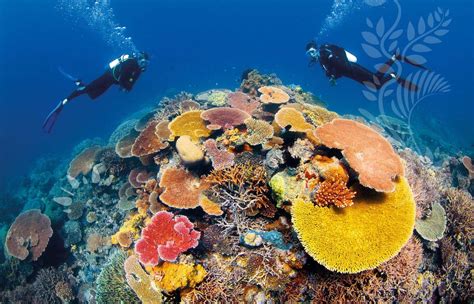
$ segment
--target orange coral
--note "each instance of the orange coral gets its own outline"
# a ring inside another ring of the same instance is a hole
[[[168,147],[169,143],[165,141],[165,142],[155,134],[156,126],[163,122],[153,121],[148,124],[148,125],[140,134],[136,139],[132,147],[131,153],[135,156],[140,157],[156,153]]]
[[[261,87],[257,90],[262,94],[260,97],[260,101],[265,104],[281,104],[285,103],[289,101],[290,97],[286,92],[281,89],[277,87],[271,86],[263,86],[265,87]]]
[[[337,179],[333,178],[333,179],[326,180],[317,186],[317,190],[314,194],[313,200],[318,206],[323,207],[333,204],[339,208],[344,208],[353,205],[353,199],[355,196],[356,192],[351,190],[347,188],[345,180]]]
[[[306,121],[302,113],[297,110],[293,108],[284,107],[279,110],[275,115],[275,121],[282,129],[288,126],[292,126],[289,131],[296,132],[306,132],[314,128],[313,126]]]
[[[219,216],[223,214],[223,212],[219,204],[216,203],[211,200],[206,196],[201,194],[200,199],[200,205],[205,212],[210,215],[217,216]]]
[[[340,179],[347,183],[349,179],[349,175],[345,167],[341,164],[340,160],[335,157],[330,158],[326,156],[317,155],[312,159],[311,163],[317,171],[319,175],[325,179],[329,179],[334,178]]]
[[[103,149],[99,146],[94,146],[85,149],[74,158],[71,162],[68,169],[68,175],[73,178],[76,178],[80,174],[86,175],[91,171],[94,164],[97,156],[99,152]]]
[[[182,114],[169,123],[168,127],[171,132],[170,137],[173,141],[175,137],[186,135],[190,136],[192,140],[197,141],[202,137],[208,137],[211,132],[206,126],[204,121],[201,117],[201,113],[204,111],[196,110],[192,110],[194,111],[189,111]]]
[[[467,156],[465,156],[462,158],[462,162],[465,167],[468,171],[469,177],[469,179],[474,179],[474,165],[471,158]]]
[[[351,167],[359,174],[359,181],[362,185],[376,190],[380,192],[392,192],[396,189],[394,181],[396,177],[404,175],[404,167],[400,158],[396,153],[388,141],[377,132],[361,123],[352,120],[344,119],[334,119],[333,121],[316,129],[316,136],[321,140],[322,144],[330,148],[336,148],[342,150],[342,153]]]
[[[191,209],[199,206],[199,197],[202,191],[208,188],[208,183],[197,178],[187,171],[183,169],[175,168],[167,168],[163,173],[160,181],[159,186],[165,188],[164,192],[159,196],[162,202],[171,207],[182,209]]]

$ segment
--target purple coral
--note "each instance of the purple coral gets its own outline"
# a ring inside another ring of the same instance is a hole
[[[233,108],[239,109],[249,114],[250,115],[259,108],[260,104],[260,102],[254,99],[248,95],[242,92],[236,92],[229,94],[229,98],[228,96],[230,106]]]
[[[42,255],[48,244],[49,240],[53,233],[51,226],[51,222],[48,216],[41,214],[40,210],[36,209],[32,209],[20,214],[15,220],[8,231],[5,243],[5,246],[9,254],[21,260],[24,260],[31,255],[31,259],[35,261]]]
[[[231,129],[235,126],[243,124],[246,119],[251,117],[248,113],[236,108],[222,107],[217,108],[213,108],[205,111],[201,114],[201,118],[211,123],[206,127],[211,130],[227,129]]]
[[[214,169],[219,170],[230,167],[234,164],[234,159],[235,157],[233,153],[224,150],[220,150],[217,146],[217,142],[213,139],[209,139],[204,142],[204,144],[207,153],[211,159]]]

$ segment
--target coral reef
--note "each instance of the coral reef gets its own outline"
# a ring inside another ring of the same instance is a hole
[[[430,241],[435,241],[440,240],[443,236],[446,228],[446,224],[447,220],[446,217],[446,213],[444,209],[438,202],[433,204],[430,215],[426,218],[417,220],[415,226],[416,231],[418,232],[423,239]]]

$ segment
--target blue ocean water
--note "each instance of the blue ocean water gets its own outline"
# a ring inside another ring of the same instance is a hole
[[[86,138],[107,137],[121,121],[133,113],[157,102],[162,97],[184,90],[194,93],[211,88],[237,88],[242,71],[251,67],[266,73],[275,73],[286,83],[295,83],[321,97],[333,111],[348,114],[359,114],[360,107],[376,114],[378,103],[368,101],[363,94],[363,86],[346,79],[340,80],[335,87],[330,86],[319,66],[308,68],[304,45],[322,32],[318,42],[332,43],[345,47],[359,58],[359,62],[369,67],[378,62],[365,53],[361,46],[364,41],[361,33],[368,30],[367,17],[376,22],[382,15],[388,22],[396,17],[397,11],[394,1],[271,0],[181,1],[119,0],[103,1],[69,0],[37,0],[0,1],[0,143],[0,188],[11,188],[33,167],[36,160],[47,155],[69,155],[75,145]],[[473,34],[472,30],[473,5],[471,0],[416,0],[402,3],[400,27],[406,28],[406,24],[411,20],[416,26],[421,15],[425,18],[439,7],[444,10],[449,9],[452,21],[441,43],[430,46],[433,50],[424,54],[430,68],[443,76],[451,86],[450,92],[433,96],[420,103],[413,115],[414,121],[440,136],[465,154],[473,151],[474,135],[472,126],[473,100]],[[58,72],[58,67],[88,82],[101,74],[108,62],[122,54],[131,44],[151,54],[151,62],[148,70],[141,77],[132,92],[125,93],[113,88],[96,101],[81,97],[71,103],[63,112],[52,134],[45,134],[41,129],[42,121],[54,105],[74,89],[74,85]],[[122,40],[130,36],[129,44]],[[126,27],[121,30],[114,27]]]

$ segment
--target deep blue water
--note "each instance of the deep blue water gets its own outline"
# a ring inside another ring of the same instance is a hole
[[[326,100],[330,108],[341,113],[358,113],[359,107],[377,113],[377,104],[366,100],[362,93],[363,86],[349,80],[339,80],[337,86],[331,87],[319,67],[308,68],[304,50],[306,42],[317,35],[334,2],[329,0],[222,0],[218,1],[174,0],[111,0],[106,2],[115,14],[113,21],[126,28],[124,35],[131,37],[136,47],[151,54],[152,58],[148,71],[142,75],[132,92],[125,94],[113,88],[95,102],[82,96],[67,106],[51,135],[44,134],[41,129],[43,119],[54,105],[74,89],[74,85],[57,71],[58,66],[87,82],[100,75],[108,62],[119,56],[123,50],[119,45],[108,43],[100,26],[89,26],[81,16],[87,16],[87,11],[69,11],[58,0],[0,0],[0,189],[28,172],[35,160],[47,154],[69,155],[73,147],[83,139],[95,137],[107,138],[117,125],[129,115],[159,100],[162,96],[185,90],[195,93],[210,88],[221,87],[236,88],[243,69],[252,67],[268,73],[274,72],[287,84],[292,83],[299,84]],[[473,42],[472,21],[474,16],[472,0],[417,0],[402,2],[401,27],[405,28],[408,21],[418,22],[421,15],[425,17],[438,7],[449,9],[452,22],[448,27],[450,32],[426,54],[429,67],[446,78],[452,87],[450,93],[433,96],[422,102],[416,110],[414,119],[420,121],[437,121],[432,131],[441,134],[465,152],[473,149],[474,135],[472,125],[473,107]],[[376,22],[382,15],[388,21],[396,17],[395,4],[390,0],[381,6],[368,6],[361,0],[351,9],[338,26],[330,27],[320,42],[330,42],[344,47],[358,56],[359,62],[369,67],[377,62],[362,51],[362,32],[367,30],[366,17]],[[93,1],[69,0],[76,5]],[[111,30],[102,24],[102,30]]]

